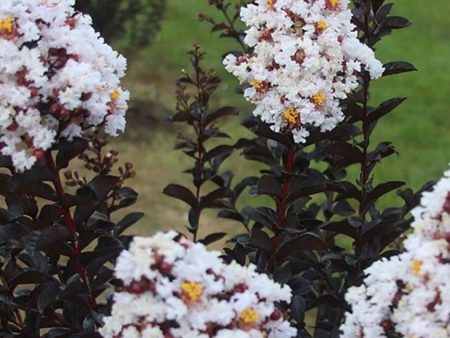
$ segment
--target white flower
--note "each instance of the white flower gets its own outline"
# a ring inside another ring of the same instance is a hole
[[[151,238],[135,237],[128,250],[123,251],[117,260],[116,269],[116,276],[124,282],[124,289],[114,295],[114,303],[111,316],[106,318],[99,334],[106,338],[118,337],[155,338],[170,336],[176,338],[228,338],[288,338],[296,336],[296,331],[283,317],[283,313],[275,307],[275,303],[290,303],[292,293],[289,287],[276,284],[265,275],[257,274],[254,266],[242,267],[235,263],[226,264],[219,258],[220,252],[208,251],[204,245],[191,242],[175,232],[157,234]]]
[[[248,27],[244,41],[250,47],[254,48],[253,55],[246,55],[239,57],[228,55],[224,61],[225,68],[248,86],[244,93],[245,98],[256,105],[254,115],[270,125],[275,132],[291,131],[296,143],[304,143],[312,127],[317,127],[322,132],[332,130],[344,117],[339,103],[358,87],[357,75],[363,68],[369,72],[372,79],[380,78],[384,71],[383,65],[376,59],[373,51],[358,40],[356,28],[351,22],[352,16],[348,0],[321,0],[309,1],[287,0],[260,0],[241,9],[241,18]]]
[[[362,286],[351,288],[345,297],[352,309],[352,313],[347,313],[345,321],[341,328],[343,338],[388,337],[389,333],[395,332],[405,337],[428,338],[450,338],[450,332],[450,180],[450,171],[447,171],[431,192],[424,192],[419,206],[412,211],[415,219],[412,225],[414,231],[405,241],[406,251],[398,256],[376,262],[364,272],[368,274]]]
[[[19,172],[28,169],[36,162],[36,153],[48,150],[61,137],[70,140],[83,134],[92,127],[104,125],[105,133],[115,136],[125,128],[125,116],[129,94],[120,88],[120,80],[125,74],[126,60],[105,43],[103,39],[93,30],[91,18],[73,10],[75,0],[1,0],[0,5],[0,150],[3,155],[10,156],[15,167]]]

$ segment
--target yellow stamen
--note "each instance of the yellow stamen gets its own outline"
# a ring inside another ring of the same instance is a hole
[[[414,261],[413,259],[411,266],[411,270],[414,275],[419,276],[421,272],[421,268],[423,263],[421,260],[417,259],[415,259]]]
[[[0,32],[6,34],[12,34],[14,30],[14,18],[12,17],[7,17],[3,19],[0,19]]]
[[[321,93],[318,93],[312,97],[312,102],[317,106],[323,106],[325,104],[326,96],[324,93],[320,92]]]
[[[277,0],[267,0],[267,5],[270,9],[274,9],[274,7],[276,3]]]
[[[250,84],[251,84],[251,86],[257,90],[260,90],[264,88],[264,86],[263,82],[256,80],[252,80]]]
[[[340,0],[327,0],[327,4],[330,8],[335,9],[340,5]]]
[[[115,89],[111,92],[110,97],[112,101],[114,101],[118,100],[120,98],[121,94],[120,90],[119,89]]]
[[[296,109],[292,108],[288,108],[283,114],[283,118],[287,123],[292,125],[296,124],[299,120],[300,118],[300,114]]]
[[[322,20],[320,21],[318,21],[315,26],[318,31],[323,31],[327,29],[329,27],[327,22]]]
[[[241,312],[240,317],[241,322],[248,325],[255,324],[259,322],[259,314],[254,308],[250,307],[248,308],[247,308]]]
[[[194,302],[198,300],[202,294],[203,292],[203,286],[200,284],[196,282],[192,281],[187,281],[182,283],[180,288],[181,288],[183,295],[188,301]]]

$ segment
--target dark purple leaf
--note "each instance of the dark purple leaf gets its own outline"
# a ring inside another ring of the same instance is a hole
[[[397,61],[388,63],[384,64],[385,70],[382,76],[387,76],[406,72],[417,71],[417,70],[414,65],[410,63],[402,61]]]
[[[207,236],[203,239],[198,241],[201,243],[207,246],[224,238],[227,234],[228,233],[220,232],[218,233],[214,233]]]
[[[263,231],[260,229],[256,227],[254,227],[251,234],[250,243],[253,247],[260,249],[268,253],[272,252],[272,241],[268,235]]]
[[[381,104],[376,108],[369,113],[368,118],[368,123],[372,123],[378,121],[379,119],[392,111],[402,103],[406,100],[406,97],[397,97],[386,101]]]
[[[144,213],[140,212],[135,212],[127,215],[119,222],[117,224],[114,231],[116,235],[120,235],[128,228],[136,223],[144,217]]]
[[[376,186],[367,196],[366,200],[368,203],[373,202],[374,202],[384,195],[392,191],[401,187],[406,183],[398,181],[397,181],[394,181],[390,182],[382,183]]]
[[[75,224],[79,225],[87,221],[89,218],[105,200],[108,195],[115,187],[119,179],[118,177],[112,176],[103,176],[101,175],[94,178],[89,184],[78,191],[77,194],[79,198],[78,206],[75,210],[74,217]]]
[[[70,141],[63,139],[59,142],[58,149],[58,153],[56,157],[56,164],[58,168],[66,168],[71,160],[75,158],[81,154],[89,148],[89,143],[87,140],[80,138],[75,138],[74,140]]]
[[[296,253],[301,251],[316,250],[326,250],[327,246],[320,238],[315,235],[311,234],[305,234],[300,236],[286,241],[281,245],[277,251],[276,256],[279,259],[283,259]]]
[[[388,16],[390,17],[386,17],[383,23],[383,26],[388,28],[391,29],[398,29],[405,28],[411,25],[412,23],[407,19],[403,17],[397,16]]]
[[[213,112],[208,114],[205,119],[205,124],[208,124],[214,121],[219,118],[227,116],[234,116],[239,114],[238,110],[236,108],[227,106],[219,109]]]
[[[273,197],[277,197],[279,198],[282,194],[282,189],[279,182],[273,177],[271,176],[262,176],[258,182],[257,187],[257,191],[258,195],[268,195]]]
[[[193,208],[197,208],[197,200],[193,193],[187,188],[183,186],[176,184],[169,184],[163,191],[164,194],[183,201],[189,205]]]

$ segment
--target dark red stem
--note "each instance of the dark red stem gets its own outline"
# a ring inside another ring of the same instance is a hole
[[[96,301],[95,296],[89,282],[89,279],[85,267],[80,263],[79,258],[81,254],[82,250],[77,237],[77,229],[69,209],[64,206],[63,199],[64,191],[60,177],[59,170],[56,165],[52,155],[51,151],[46,151],[46,158],[47,164],[50,170],[53,174],[53,182],[57,196],[64,219],[66,225],[73,235],[72,244],[74,255],[76,269],[83,283],[88,291],[89,299],[90,306],[94,309],[96,308]]]
[[[283,181],[282,186],[282,193],[278,200],[277,207],[277,222],[280,228],[284,228],[285,224],[286,213],[288,194],[289,194],[290,176],[293,173],[295,165],[294,156],[295,158],[295,146],[291,146],[288,151],[286,164],[285,169],[286,176]],[[281,241],[281,233],[276,233],[272,240],[272,248],[271,255],[268,262],[267,267],[267,271],[272,271],[275,259],[276,253]]]

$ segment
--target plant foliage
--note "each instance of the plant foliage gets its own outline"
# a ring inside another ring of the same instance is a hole
[[[214,146],[209,145],[216,139],[230,138],[230,136],[217,127],[217,123],[224,117],[238,114],[235,108],[227,106],[216,109],[211,109],[209,103],[211,96],[217,88],[221,81],[212,70],[206,71],[200,66],[204,56],[197,44],[190,53],[193,72],[192,76],[185,72],[182,77],[178,79],[176,92],[177,102],[176,113],[169,119],[174,123],[183,123],[188,125],[193,137],[180,135],[175,148],[180,150],[194,161],[194,166],[184,171],[192,176],[194,190],[178,184],[170,184],[164,189],[164,193],[185,202],[190,207],[189,214],[189,224],[188,229],[193,235],[194,240],[198,240],[198,235],[200,223],[200,216],[203,210],[213,208],[226,208],[231,206],[230,202],[232,194],[230,187],[233,175],[230,171],[220,172],[221,164],[233,153],[234,145],[222,144]],[[205,244],[209,244],[222,238],[227,234],[222,232],[215,232],[200,240]]]
[[[251,262],[257,265],[258,269],[272,275],[276,281],[289,284],[294,292],[293,302],[285,311],[299,329],[299,337],[327,338],[339,336],[339,327],[347,307],[344,297],[349,287],[360,284],[364,276],[364,270],[375,261],[399,252],[393,244],[410,228],[411,218],[408,212],[418,204],[421,191],[414,192],[398,181],[378,182],[374,173],[377,165],[386,158],[396,154],[395,146],[388,142],[373,144],[372,137],[380,120],[395,110],[406,98],[396,96],[374,106],[370,99],[371,83],[369,74],[364,70],[359,78],[360,88],[342,103],[347,118],[334,130],[325,134],[314,129],[305,144],[295,144],[290,134],[274,133],[266,124],[251,116],[244,119],[243,126],[253,133],[255,137],[242,139],[235,143],[234,149],[246,160],[257,162],[264,169],[229,186],[232,191],[230,206],[222,208],[218,216],[242,223],[245,232],[232,238],[231,246],[225,249],[226,256],[243,264]],[[361,41],[372,48],[392,31],[407,27],[411,24],[406,18],[390,15],[393,5],[382,0],[353,0],[353,19]],[[242,50],[233,53],[240,55],[251,52],[242,42],[244,34],[237,23],[242,2],[235,6],[222,0],[209,0],[211,4],[223,15],[223,21],[201,14],[200,20],[210,22],[213,32],[220,32],[220,36],[235,39]],[[384,77],[416,70],[410,63],[403,61],[385,63]],[[272,202],[254,206],[241,205],[240,198],[248,190],[252,196],[268,196]],[[399,200],[397,207],[384,207],[383,197],[396,192]],[[355,171],[359,172],[356,178],[347,173]]]
[[[0,164],[3,170],[0,176],[0,194],[6,203],[0,210],[0,337],[44,337],[48,338],[63,337],[100,337],[96,331],[101,324],[102,316],[108,312],[110,306],[103,301],[105,290],[116,284],[111,264],[129,241],[123,232],[142,217],[142,213],[131,213],[115,222],[113,215],[118,211],[133,204],[138,194],[124,182],[134,175],[131,163],[119,168],[117,175],[113,175],[113,168],[118,160],[117,152],[104,150],[108,142],[97,133],[89,139],[78,138],[71,142],[61,141],[50,151],[41,154],[39,164],[23,174],[15,173],[9,159],[5,157],[0,158]],[[77,171],[66,170],[67,185],[62,182],[61,174],[78,156],[90,173],[86,177]]]

